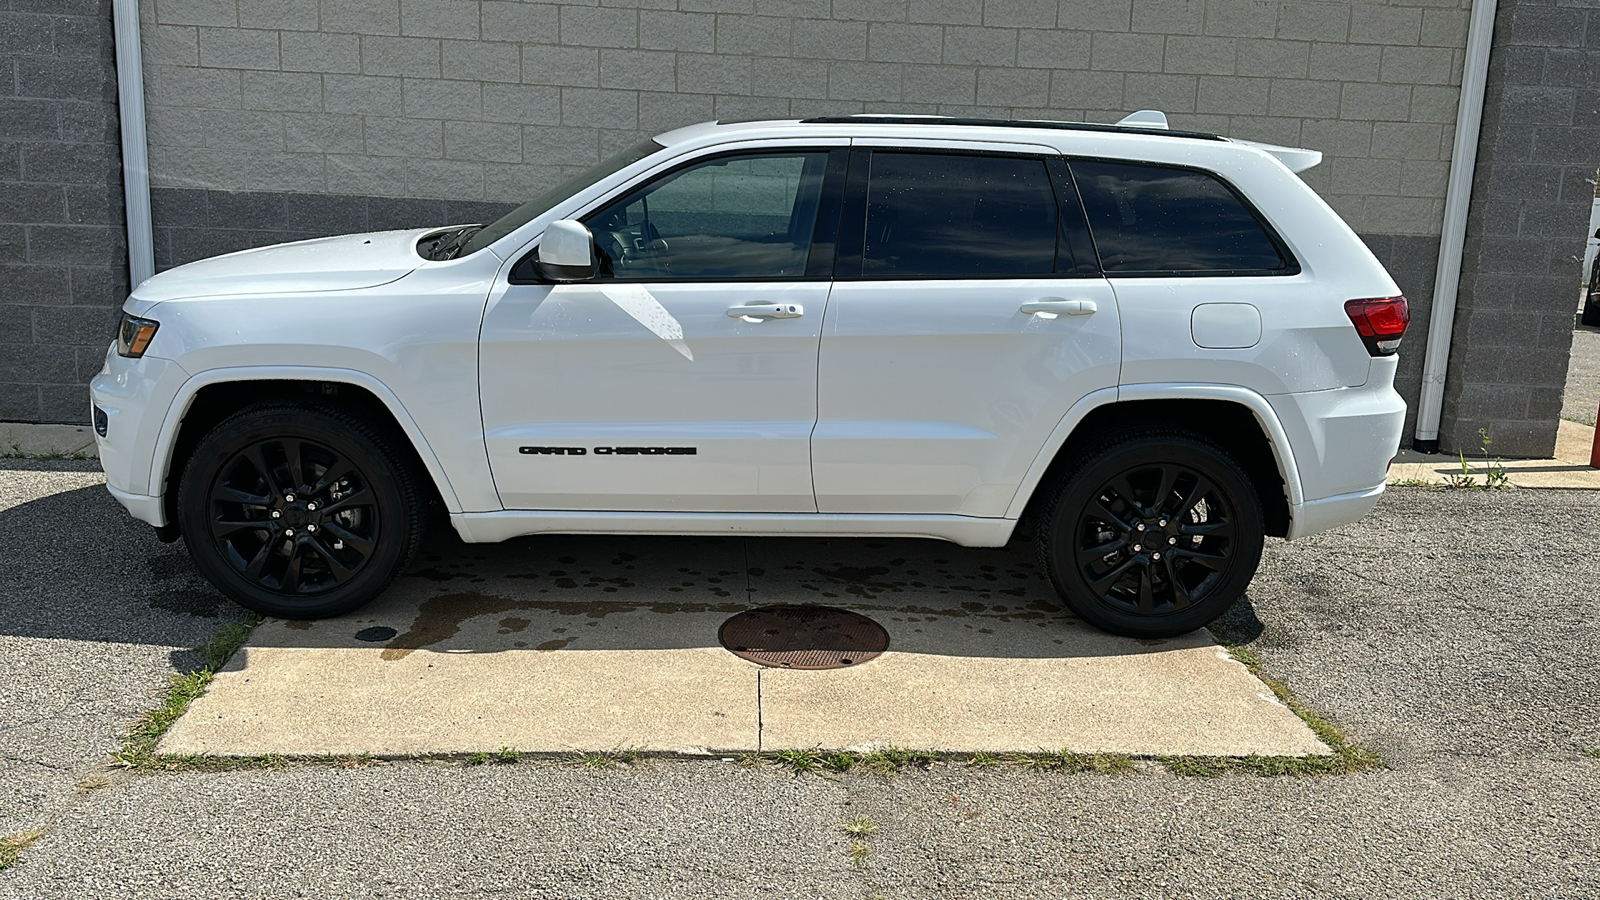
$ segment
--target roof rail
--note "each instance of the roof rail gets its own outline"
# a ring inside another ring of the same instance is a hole
[[[866,113],[846,116],[821,116],[799,120],[808,124],[846,124],[859,123],[985,127],[1007,127],[1111,133],[1134,133],[1146,135],[1222,141],[1227,139],[1210,133],[1168,130],[1164,115],[1155,111],[1141,111],[1126,118],[1119,124],[1076,123],[1042,120],[1015,120],[918,115]],[[1152,113],[1161,120],[1159,125],[1155,123]]]

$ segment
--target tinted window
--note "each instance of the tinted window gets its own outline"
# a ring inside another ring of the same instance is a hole
[[[1044,275],[1054,272],[1057,240],[1057,206],[1044,161],[1036,158],[876,152],[872,153],[862,275],[893,278]]]
[[[601,278],[631,279],[755,278],[803,276],[809,254],[827,158],[825,151],[779,155],[725,157],[697,164],[664,177],[584,219],[594,236]]]
[[[1287,263],[1254,215],[1228,187],[1211,175],[1195,171],[1154,166],[1073,161],[1071,165],[1103,268],[1107,274],[1156,274],[1210,272],[1257,272],[1285,270]]]

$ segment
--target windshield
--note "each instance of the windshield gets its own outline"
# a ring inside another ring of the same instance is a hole
[[[560,182],[532,200],[525,203],[503,217],[477,231],[462,247],[457,256],[466,256],[491,244],[549,210],[582,189],[613,174],[621,169],[662,149],[663,145],[647,140]]]

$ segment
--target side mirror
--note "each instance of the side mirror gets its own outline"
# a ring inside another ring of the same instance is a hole
[[[536,264],[538,272],[544,279],[559,283],[584,281],[594,277],[593,239],[589,230],[580,222],[573,220],[559,220],[550,224],[541,238]]]

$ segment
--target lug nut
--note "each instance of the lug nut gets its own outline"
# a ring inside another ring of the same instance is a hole
[[[281,517],[281,510],[271,510],[271,518],[276,519]]]
[[[1168,520],[1165,518],[1161,518],[1158,523],[1159,527],[1164,527],[1168,524]]]
[[[1134,552],[1142,552],[1142,546],[1138,544],[1134,544],[1132,548]]]
[[[1168,538],[1168,545],[1172,545],[1176,544],[1177,540],[1176,536],[1172,536]]]
[[[284,532],[286,537],[292,537],[295,533],[293,528],[286,528]]]
[[[1146,526],[1142,522],[1135,525],[1137,531],[1144,531]]]
[[[314,524],[308,524],[305,529],[309,532],[316,532],[318,527]]]
[[[1161,556],[1162,555],[1158,552],[1152,554],[1152,560],[1160,560]]]
[[[310,502],[307,507],[308,511],[315,512],[319,506],[315,502]]]
[[[295,502],[295,495],[291,493],[285,495],[285,500],[288,502]]]

